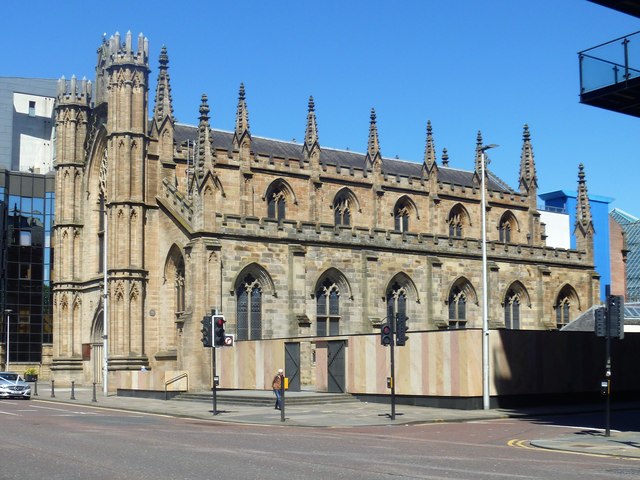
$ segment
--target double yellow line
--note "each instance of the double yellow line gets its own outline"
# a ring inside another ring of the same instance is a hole
[[[541,450],[537,448],[530,445],[528,440],[510,439],[507,443],[508,446],[533,450]]]

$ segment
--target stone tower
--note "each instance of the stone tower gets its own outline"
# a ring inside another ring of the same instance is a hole
[[[96,76],[95,105],[91,108],[91,83],[83,81],[79,87],[73,77],[70,83],[60,80],[57,110],[57,193],[55,237],[55,264],[54,309],[58,319],[54,351],[53,370],[61,371],[59,377],[73,379],[81,374],[83,353],[78,346],[93,344],[98,350],[104,322],[103,278],[107,277],[108,371],[137,369],[148,363],[144,350],[144,306],[148,273],[145,267],[145,222],[148,208],[146,186],[148,138],[148,42],[141,34],[134,45],[130,31],[122,42],[117,33],[99,47]],[[82,337],[82,311],[96,310],[101,305],[100,313],[93,318],[92,337]],[[105,247],[107,251],[107,265],[103,265]],[[92,205],[88,211],[82,207],[85,202]]]
[[[128,32],[122,45],[118,34],[102,47],[107,89],[105,97],[108,109],[115,108],[119,115],[109,115],[106,126],[107,134],[107,177],[105,193],[106,214],[109,229],[112,233],[109,237],[108,286],[110,305],[109,328],[110,368],[115,370],[133,367],[139,369],[140,364],[146,364],[143,340],[143,316],[147,277],[144,258],[146,205],[147,199],[145,188],[145,163],[147,136],[148,84],[148,47],[146,39],[140,34],[134,49],[131,32]]]
[[[58,194],[56,204],[56,223],[54,229],[54,267],[53,278],[57,283],[54,289],[53,301],[54,313],[61,321],[54,323],[54,363],[51,370],[61,369],[73,371],[82,369],[82,357],[80,347],[80,330],[82,301],[79,295],[80,269],[82,265],[80,253],[83,228],[80,211],[77,207],[77,198],[82,190],[85,149],[91,101],[91,82],[83,79],[79,84],[74,75],[69,82],[63,78],[58,81],[56,127],[57,136],[56,151],[56,190]]]

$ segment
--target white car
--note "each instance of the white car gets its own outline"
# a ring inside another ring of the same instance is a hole
[[[29,384],[25,382],[21,375],[13,372],[0,372],[0,398],[13,398],[30,399],[31,395],[31,388]]]

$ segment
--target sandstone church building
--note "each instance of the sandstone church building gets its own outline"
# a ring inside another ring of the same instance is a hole
[[[162,390],[167,380],[186,372],[189,390],[210,389],[214,354],[221,388],[268,389],[274,372],[285,364],[293,388],[385,394],[389,349],[380,345],[380,324],[399,311],[409,316],[409,340],[405,347],[396,347],[398,368],[412,368],[397,384],[398,394],[466,396],[477,392],[481,342],[477,332],[482,326],[481,170],[483,140],[478,132],[475,158],[464,171],[450,166],[445,149],[438,161],[431,123],[427,123],[424,159],[419,164],[385,157],[380,147],[375,110],[371,110],[366,153],[327,148],[320,143],[313,98],[309,98],[303,144],[262,138],[250,130],[249,103],[244,86],[240,85],[234,132],[212,129],[207,95],[201,96],[197,126],[177,123],[173,116],[168,54],[161,48],[154,103],[150,114],[148,39],[127,34],[123,39],[117,33],[99,46],[95,82],[60,79],[56,111],[56,209],[55,224],[53,377],[61,382],[102,383],[104,310],[103,280],[107,277],[108,377],[112,387]],[[598,302],[599,281],[593,261],[593,229],[583,167],[579,167],[576,250],[547,248],[537,206],[537,177],[529,129],[525,125],[516,190],[487,170],[488,314],[490,330],[556,330]],[[211,350],[201,344],[201,319],[215,308],[226,317],[226,332],[235,336],[234,347]]]

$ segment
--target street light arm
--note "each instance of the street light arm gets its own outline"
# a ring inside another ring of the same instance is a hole
[[[482,146],[480,149],[481,152],[485,152],[487,150],[499,147],[499,145],[495,144],[488,144],[490,145]]]

